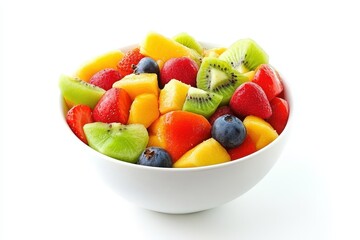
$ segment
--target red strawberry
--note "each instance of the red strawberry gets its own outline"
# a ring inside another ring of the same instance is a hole
[[[213,125],[213,124],[217,118],[226,114],[234,115],[234,114],[229,106],[226,105],[226,106],[219,107],[209,119],[210,124]]]
[[[136,66],[141,59],[145,56],[140,53],[140,49],[138,48],[134,48],[126,53],[122,59],[121,59],[117,65],[118,70],[123,77],[130,74],[134,72],[134,66]]]
[[[107,68],[102,70],[101,70],[93,75],[90,79],[89,81],[90,83],[102,88],[106,90],[108,90],[111,88],[112,88],[113,83],[121,79],[122,78],[121,74],[116,70],[111,68]]]
[[[193,60],[187,57],[181,57],[179,58],[172,58],[165,62],[161,70],[160,75],[160,87],[162,87],[172,79],[176,79],[182,82],[190,85],[194,87],[196,87],[196,79],[198,70],[198,66],[196,62]]]
[[[230,101],[230,108],[235,114],[241,118],[249,115],[253,115],[265,119],[269,118],[273,114],[268,100],[265,93],[260,86],[255,83],[251,82],[246,82],[239,86],[235,91]]]
[[[289,115],[289,109],[287,101],[281,98],[277,97],[275,97],[270,103],[273,112],[270,118],[266,119],[270,124],[277,132],[279,134],[283,131],[287,123]]]
[[[126,124],[128,120],[130,107],[132,102],[130,97],[127,92],[123,89],[119,88],[111,88],[105,93],[94,108],[93,115],[94,121],[107,123],[118,122],[124,124]]]
[[[246,136],[242,144],[239,146],[235,148],[229,149],[228,152],[231,158],[231,160],[235,160],[244,157],[253,153],[256,151],[256,146],[252,139],[251,139],[249,135],[246,135]]]
[[[283,85],[280,79],[279,75],[273,67],[268,64],[261,64],[257,69],[255,73],[254,77],[252,81],[253,82],[259,85],[264,91],[269,101],[270,101],[276,96],[280,94],[283,90]]]
[[[93,122],[92,114],[92,110],[89,106],[80,104],[73,107],[67,112],[66,118],[67,124],[68,124],[70,128],[78,138],[86,144],[88,144],[83,128],[85,124]]]

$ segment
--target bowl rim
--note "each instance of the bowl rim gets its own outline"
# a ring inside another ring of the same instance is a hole
[[[294,110],[294,104],[292,90],[290,85],[287,80],[284,80],[284,78],[280,71],[277,70],[283,83],[285,92],[284,93],[285,97],[283,98],[288,102],[289,110],[289,115],[287,123],[284,129],[280,135],[273,141],[266,146],[259,150],[251,154],[244,157],[232,160],[228,162],[204,166],[193,167],[185,168],[170,168],[158,167],[146,166],[117,159],[108,156],[97,151],[81,141],[71,130],[68,126],[66,122],[65,116],[68,109],[64,100],[60,92],[60,104],[63,125],[79,144],[85,147],[86,151],[90,153],[94,154],[103,159],[122,166],[132,168],[137,168],[140,170],[144,170],[160,172],[189,172],[206,171],[213,170],[219,168],[225,168],[234,165],[238,164],[242,162],[250,160],[257,155],[261,154],[276,144],[289,134],[290,128],[292,124],[293,120]],[[209,48],[221,46],[222,45],[205,42],[200,41],[200,43]],[[124,51],[133,47],[137,46],[139,44],[132,44],[117,49]]]

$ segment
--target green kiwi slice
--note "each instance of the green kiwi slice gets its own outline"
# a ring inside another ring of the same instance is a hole
[[[241,39],[233,44],[225,51],[219,56],[219,59],[223,60],[231,64],[233,68],[237,70],[241,73],[243,73],[254,70],[261,64],[268,63],[268,56],[264,50],[252,39]]]
[[[85,124],[83,128],[88,142],[90,147],[91,147],[97,151],[111,157],[124,161],[132,163],[136,163],[143,150],[146,148],[149,138],[147,130],[142,124],[133,124],[125,125],[118,123],[113,123],[109,124],[100,122],[96,122]]]
[[[198,88],[190,87],[187,93],[187,94],[182,110],[191,112],[196,113],[202,115],[207,118],[209,118],[215,111],[220,104],[222,99],[222,96],[218,94],[212,92],[208,92]]]
[[[105,92],[105,90],[101,88],[89,83],[74,77],[72,77],[65,75],[61,75],[59,81],[59,85],[62,95],[66,101],[74,105],[80,104],[84,104],[90,106],[88,107],[94,108],[97,103]]]
[[[174,40],[179,43],[189,48],[193,49],[201,55],[203,54],[203,48],[200,44],[200,43],[195,40],[192,36],[187,33],[183,32],[184,33],[179,33],[179,34],[173,37],[173,41]]]
[[[217,58],[213,57],[205,57],[202,62],[197,75],[197,87],[206,91],[212,92],[220,95],[223,97],[220,105],[225,105],[229,103],[232,95],[238,86],[247,81],[248,81],[248,78],[234,69],[232,67],[230,64]]]

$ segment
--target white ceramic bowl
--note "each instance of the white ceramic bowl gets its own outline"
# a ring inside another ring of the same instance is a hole
[[[213,208],[224,204],[240,196],[256,185],[270,170],[279,158],[286,143],[292,120],[293,104],[291,96],[291,92],[288,84],[284,81],[285,93],[285,97],[289,104],[290,108],[290,115],[287,125],[284,130],[277,139],[264,148],[250,155],[238,160],[216,165],[194,168],[179,169],[177,168],[157,168],[138,165],[117,160],[102,154],[85,145],[79,140],[79,150],[92,159],[100,175],[107,184],[123,198],[143,208],[159,212],[175,214],[181,214],[201,211]],[[64,124],[66,124],[65,117],[66,107],[61,97],[61,111],[63,112]],[[77,138],[68,127],[69,131],[65,133],[70,137]],[[134,45],[121,49],[125,51],[134,46]]]

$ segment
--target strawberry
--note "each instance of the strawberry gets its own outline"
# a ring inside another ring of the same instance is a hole
[[[126,53],[122,59],[118,62],[117,66],[118,70],[123,77],[130,74],[134,72],[134,68],[144,56],[144,55],[140,53],[140,49],[138,48],[134,48]]]
[[[94,121],[107,123],[118,122],[123,124],[127,123],[129,116],[129,112],[132,101],[128,93],[124,89],[118,88],[112,88],[105,92],[105,93],[96,105],[93,111],[93,115]]]
[[[270,65],[268,64],[261,64],[256,70],[254,77],[251,81],[259,85],[264,91],[269,101],[270,101],[276,96],[280,94],[283,90],[283,85],[280,79],[280,77],[276,70]]]
[[[229,106],[225,105],[226,106],[222,106],[218,108],[217,109],[209,119],[210,124],[213,125],[213,124],[217,118],[226,114],[234,115],[234,114]]]
[[[193,60],[187,57],[180,57],[178,58],[172,58],[165,62],[163,66],[160,71],[160,87],[164,87],[171,79],[176,79],[186,84],[196,87],[196,80],[198,71],[198,67],[197,63]]]
[[[239,86],[235,91],[233,95],[230,100],[230,107],[233,112],[240,118],[250,115],[253,115],[265,119],[269,118],[272,114],[272,110],[269,102],[267,98],[265,93],[261,87],[255,83],[251,82],[246,82]]]
[[[92,84],[102,88],[105,90],[110,90],[108,89],[112,88],[113,83],[121,79],[122,78],[121,74],[116,70],[111,68],[107,68],[102,70],[101,70],[93,75],[90,79],[89,82]]]
[[[73,106],[67,113],[66,117],[66,121],[70,128],[78,138],[86,144],[88,144],[83,128],[85,124],[93,122],[92,113],[92,111],[90,107],[86,105],[81,104],[79,105]]]
[[[256,146],[254,142],[252,140],[248,134],[245,138],[241,145],[238,145],[240,146],[228,150],[228,152],[231,158],[231,160],[235,160],[246,156],[256,151]]]
[[[287,101],[281,98],[277,97],[275,97],[270,103],[273,112],[270,118],[267,119],[267,121],[277,132],[279,134],[282,132],[286,125],[288,120],[289,114],[289,109]]]

